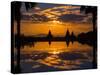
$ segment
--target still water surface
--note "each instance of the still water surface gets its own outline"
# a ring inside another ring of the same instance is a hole
[[[66,43],[67,42],[51,42],[50,46],[48,42],[35,42],[35,43],[30,45],[26,45],[22,47],[21,48],[21,64],[22,72],[31,72],[46,71],[64,70],[80,69],[88,68],[92,68],[93,67],[92,63],[93,59],[93,50],[91,46],[85,44],[81,44],[77,42],[72,43],[70,42],[68,46]]]

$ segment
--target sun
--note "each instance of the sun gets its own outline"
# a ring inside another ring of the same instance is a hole
[[[57,23],[55,24],[60,23],[60,21],[54,20],[53,19],[52,23]]]

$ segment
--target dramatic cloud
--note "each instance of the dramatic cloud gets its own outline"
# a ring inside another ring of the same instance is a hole
[[[83,21],[85,16],[81,15],[71,14],[64,14],[66,15],[61,15],[59,18],[59,20],[66,22],[70,22],[68,21],[74,22],[78,22]]]
[[[44,22],[42,21],[46,22],[50,20],[49,18],[48,18],[44,15],[33,14],[32,17],[32,21],[35,22]]]
[[[33,18],[32,17],[33,21],[39,21],[37,22],[42,21],[56,20],[60,20],[66,22],[70,21],[71,22],[82,22],[87,23],[85,22],[89,23],[91,21],[91,17],[88,17],[88,15],[83,15],[85,14],[80,13],[80,6],[76,6],[68,5],[70,6],[64,5],[57,5],[53,4],[55,5],[50,4],[50,7],[49,5],[45,6],[42,6],[42,4],[38,4],[35,8],[28,11],[29,12],[24,12],[23,15],[25,15],[26,17],[26,15],[34,17]]]
[[[60,16],[66,14],[79,14],[80,13],[79,8],[81,7],[77,6],[54,6],[56,7],[46,9],[41,11],[39,14],[43,14],[49,18],[54,19],[58,19],[59,17]],[[71,8],[72,10],[70,10]],[[73,9],[74,11],[72,11]],[[75,10],[75,9],[76,9],[77,10]]]

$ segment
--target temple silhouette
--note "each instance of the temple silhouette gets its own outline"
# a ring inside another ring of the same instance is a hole
[[[77,36],[76,37],[73,31],[70,33],[68,29],[67,30],[65,36],[53,36],[50,30],[49,31],[47,35],[45,36],[39,37],[41,36],[35,37],[37,36],[26,36],[22,35],[20,36],[20,40],[21,46],[24,46],[26,44],[27,46],[27,44],[31,46],[32,44],[34,47],[34,43],[37,42],[46,42],[46,40],[49,44],[50,46],[51,44],[51,42],[56,41],[62,41],[66,42],[67,47],[68,45],[69,47],[70,41],[73,45],[74,41],[78,41],[80,43],[85,44],[85,43],[89,45],[93,45],[92,42],[93,44],[93,40],[97,41],[95,37],[96,36],[95,32],[91,31],[86,33],[81,33]],[[18,35],[15,35],[16,39],[15,40],[15,48],[18,44],[17,39],[18,41],[17,36]]]

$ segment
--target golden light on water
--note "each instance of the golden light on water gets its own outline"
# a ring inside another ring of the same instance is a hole
[[[21,48],[22,55],[24,53],[25,54],[35,52],[33,51],[46,52],[52,54],[58,54],[64,52],[77,52],[78,50],[78,52],[82,51],[83,52],[92,50],[92,47],[91,47],[87,45],[82,45],[77,42],[72,43],[74,44],[70,43],[68,47],[66,46],[66,42],[51,42],[51,44],[50,46],[48,42],[38,42],[36,43],[34,44],[36,45],[29,47],[31,46],[24,46],[24,48]]]
[[[53,51],[52,54],[59,54],[61,52]]]
[[[53,55],[59,54],[64,51],[60,51],[56,49],[58,48],[52,48],[52,51],[48,52],[51,54],[55,54]]]

